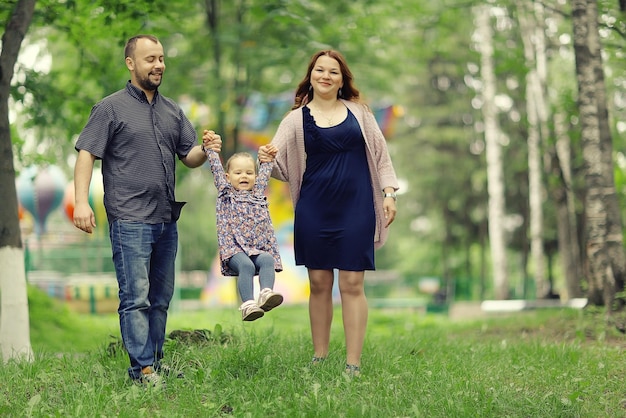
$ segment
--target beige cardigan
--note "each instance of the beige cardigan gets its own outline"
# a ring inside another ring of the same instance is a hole
[[[375,208],[376,224],[374,240],[375,248],[380,248],[386,241],[389,229],[384,227],[386,222],[383,212],[383,189],[388,186],[398,191],[398,182],[387,148],[385,139],[371,111],[365,105],[345,100],[341,100],[345,105],[355,116],[360,126],[365,140],[367,160],[371,177]],[[300,192],[302,180],[306,165],[306,156],[304,144],[304,135],[302,107],[289,112],[281,122],[271,143],[278,148],[272,177],[288,182],[294,209],[296,206]]]

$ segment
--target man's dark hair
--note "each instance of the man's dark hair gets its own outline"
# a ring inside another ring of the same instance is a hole
[[[125,58],[129,57],[134,59],[134,54],[136,47],[137,40],[144,38],[151,40],[155,43],[160,43],[157,37],[153,35],[140,34],[133,37],[128,40],[126,44],[124,52],[125,54]]]

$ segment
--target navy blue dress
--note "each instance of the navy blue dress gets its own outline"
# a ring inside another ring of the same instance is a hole
[[[336,269],[352,271],[374,270],[374,248],[375,216],[371,182],[366,156],[365,142],[355,116],[348,109],[348,116],[341,124],[327,128],[321,128],[316,125],[308,107],[303,107],[305,149],[307,157],[299,199],[295,208],[294,231],[294,248],[296,265],[302,265],[312,269]]]

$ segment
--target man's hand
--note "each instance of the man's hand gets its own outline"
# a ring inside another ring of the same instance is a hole
[[[82,204],[76,204],[73,213],[73,222],[76,227],[87,233],[91,234],[96,226],[95,217],[94,213],[92,209],[89,204],[86,203]]]
[[[203,132],[202,143],[203,149],[210,149],[216,152],[221,152],[221,147],[222,143],[221,136],[217,134],[211,130],[204,130]]]

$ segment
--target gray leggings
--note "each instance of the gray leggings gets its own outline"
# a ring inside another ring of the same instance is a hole
[[[228,262],[230,268],[234,270],[238,275],[237,280],[237,288],[242,301],[243,302],[254,299],[253,277],[258,273],[259,277],[260,289],[268,288],[273,289],[275,279],[274,258],[268,253],[263,253],[256,255],[249,256],[242,252],[240,252],[231,257]]]

